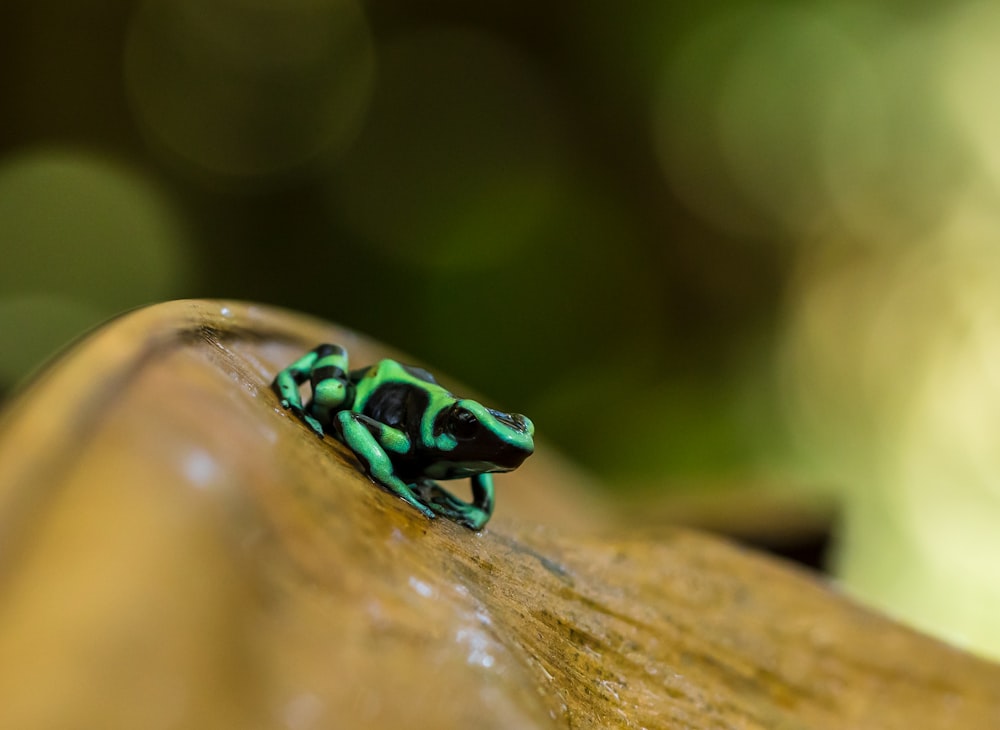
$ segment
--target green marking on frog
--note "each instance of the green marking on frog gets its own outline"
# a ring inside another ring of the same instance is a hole
[[[327,433],[342,442],[355,453],[367,475],[431,519],[439,514],[476,531],[484,527],[495,509],[492,473],[515,470],[533,451],[533,423],[525,416],[492,410],[475,401],[456,397],[436,382],[428,372],[386,358],[373,366],[349,371],[347,350],[337,345],[323,343],[278,373],[272,385],[284,406],[321,438]],[[434,481],[469,477],[474,500],[468,504],[446,491]],[[299,387],[309,380],[313,398],[303,405]]]

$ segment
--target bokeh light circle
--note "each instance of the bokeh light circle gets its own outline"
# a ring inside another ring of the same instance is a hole
[[[132,16],[125,54],[125,72],[129,95],[138,120],[155,147],[183,168],[228,179],[257,180],[288,173],[310,162],[335,156],[350,143],[363,117],[373,82],[374,59],[367,21],[355,0],[287,0],[277,3],[254,0],[144,0]]]
[[[111,311],[161,299],[178,290],[190,271],[184,226],[164,194],[154,183],[128,168],[88,154],[69,151],[41,150],[13,158],[0,166],[0,238],[4,243],[4,264],[0,269],[0,292],[15,294],[50,292],[86,301]]]
[[[0,162],[0,236],[4,249],[4,265],[0,267],[0,329],[4,334],[4,352],[0,360],[0,386],[11,383],[70,337],[121,310],[182,294],[189,284],[192,271],[186,229],[162,190],[137,172],[93,155],[69,150],[41,149]]]
[[[853,81],[862,51],[832,21],[812,9],[768,13],[747,26],[720,90],[717,112],[721,147],[735,181],[760,210],[793,232],[809,231],[816,220],[824,216],[829,204],[829,194],[819,153],[831,92]]]
[[[661,166],[674,193],[688,208],[713,226],[731,233],[746,235],[758,234],[773,229],[772,222],[758,208],[731,173],[728,161],[723,154],[717,110],[720,87],[733,61],[733,56],[743,37],[743,29],[753,16],[748,11],[729,9],[717,13],[692,28],[667,58],[653,99],[652,124],[655,146]]]
[[[996,75],[1000,65],[1000,9],[994,3],[974,2],[961,5],[948,25],[940,56],[936,56],[940,70],[939,78],[943,95],[947,99],[952,116],[975,149],[975,158],[990,177],[995,190],[1000,190],[1000,134],[996,133],[1000,125],[1000,96],[996,92]]]

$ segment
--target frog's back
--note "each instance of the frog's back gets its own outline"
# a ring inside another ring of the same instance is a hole
[[[439,385],[433,375],[427,371],[421,368],[407,365],[399,364],[402,369],[409,374],[419,380],[436,385]]]
[[[374,365],[354,371],[349,375],[356,392],[353,410],[361,412],[389,425],[398,426],[406,423],[417,428],[430,402],[453,397],[425,370],[405,365],[391,359],[383,359]]]
[[[376,363],[351,371],[348,376],[351,382],[356,385],[364,381],[376,386],[388,382],[401,382],[418,381],[440,387],[433,375],[422,368],[403,364],[393,359],[383,359]]]

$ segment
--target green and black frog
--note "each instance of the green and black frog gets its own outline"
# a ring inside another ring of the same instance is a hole
[[[533,423],[525,416],[492,410],[473,400],[456,397],[438,383],[429,372],[387,358],[371,366],[349,371],[347,350],[337,345],[323,343],[277,374],[272,385],[282,404],[321,438],[327,433],[345,444],[355,454],[368,475],[429,518],[441,515],[476,531],[488,522],[495,506],[492,473],[512,471],[533,453]],[[471,503],[464,502],[440,487],[434,480],[456,479],[470,477],[473,499]],[[304,405],[298,388],[309,380],[313,398]]]

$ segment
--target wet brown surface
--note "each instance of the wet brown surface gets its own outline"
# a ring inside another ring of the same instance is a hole
[[[497,477],[498,515],[480,535],[442,520],[428,521],[361,475],[342,446],[317,439],[281,409],[267,385],[276,370],[319,341],[344,343],[358,366],[390,353],[345,331],[285,312],[238,303],[177,302],[136,312],[101,330],[48,369],[4,412],[0,434],[0,727],[103,728],[454,728],[878,728],[1000,728],[1000,669],[854,606],[808,574],[716,539],[677,529],[639,540],[593,497],[582,498],[584,477],[542,448],[518,472]]]

